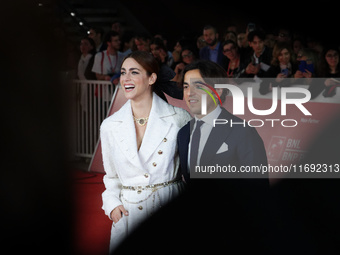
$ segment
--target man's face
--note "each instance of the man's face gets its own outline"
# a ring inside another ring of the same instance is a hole
[[[254,38],[252,42],[249,42],[250,47],[253,49],[256,54],[261,54],[264,48],[264,41],[259,38],[258,36],[254,36]]]
[[[212,46],[216,44],[218,37],[218,33],[217,35],[213,29],[205,29],[207,30],[203,30],[203,34],[205,42],[210,46]]]
[[[202,77],[198,69],[194,69],[186,72],[184,78],[183,89],[183,93],[184,99],[192,114],[201,119],[203,116],[201,112],[202,104],[202,95],[206,95],[207,109],[207,115],[216,108],[216,105],[212,98],[208,95],[206,91],[208,91],[212,94],[215,94],[205,85],[205,82]]]
[[[86,39],[82,39],[80,45],[80,49],[81,53],[85,55],[89,53],[93,48],[89,41]]]
[[[89,32],[88,37],[94,40],[95,41],[100,40],[101,34],[97,34],[95,30],[94,29],[90,29]]]
[[[111,40],[112,41],[108,42],[108,47],[110,47],[110,48],[115,50],[119,50],[120,46],[120,42],[121,44],[119,37],[120,36],[113,36],[112,35]]]

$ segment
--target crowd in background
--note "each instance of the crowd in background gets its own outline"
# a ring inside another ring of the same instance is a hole
[[[92,27],[80,43],[80,51],[81,55],[77,67],[77,78],[92,80],[111,80],[114,84],[118,84],[121,62],[130,52],[138,50],[150,52],[158,61],[161,66],[166,66],[173,74],[173,80],[179,82],[181,78],[181,72],[186,65],[198,59],[206,59],[218,63],[227,71],[228,77],[232,79],[235,84],[240,84],[243,78],[252,78],[260,80],[260,94],[269,93],[274,86],[286,87],[294,83],[308,85],[313,98],[322,93],[326,97],[335,96],[336,88],[340,85],[339,44],[317,41],[308,36],[296,34],[287,28],[279,28],[273,33],[266,32],[254,23],[248,23],[244,31],[238,31],[237,26],[231,25],[227,27],[224,33],[220,34],[214,26],[208,25],[202,27],[202,34],[195,37],[179,36],[174,46],[169,46],[167,42],[166,33],[151,36],[145,33],[137,33],[124,29],[123,25],[118,21],[112,24],[112,30],[105,34],[101,28]],[[326,78],[321,81],[313,82],[313,78]],[[272,78],[270,82],[262,78]]]

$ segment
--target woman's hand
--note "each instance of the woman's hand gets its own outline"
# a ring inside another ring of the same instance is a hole
[[[279,73],[276,78],[276,82],[281,82],[285,79],[283,78],[288,78],[286,77],[288,76],[283,73]]]
[[[304,77],[307,78],[312,78],[312,73],[306,69],[305,68],[305,72],[303,74]]]
[[[111,215],[110,213],[111,218],[115,224],[122,218],[122,213],[126,216],[130,215],[129,214],[128,211],[126,211],[124,207],[122,206],[124,205],[119,205],[121,206],[117,206],[113,211],[112,209]]]
[[[294,75],[294,78],[303,78],[304,77],[302,72],[299,70],[298,69]]]

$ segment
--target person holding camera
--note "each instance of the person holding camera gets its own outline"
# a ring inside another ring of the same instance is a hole
[[[249,44],[252,49],[250,56],[248,58],[248,64],[244,73],[242,76],[251,78],[252,77],[263,77],[265,72],[269,69],[272,58],[272,48],[266,47],[264,43],[266,35],[262,30],[253,30],[248,34],[248,38]]]
[[[285,78],[289,78],[293,76],[297,69],[297,67],[293,59],[293,51],[289,43],[283,41],[276,43],[273,49],[273,56],[270,67],[269,67],[268,71],[264,74],[264,78],[276,78],[272,80],[270,79],[263,79],[260,85],[260,91],[261,95],[266,94],[272,90],[272,87],[286,87],[291,85],[291,80]]]
[[[309,91],[311,92],[311,99],[317,97],[321,92],[324,97],[333,97],[336,93],[337,88],[340,87],[340,63],[339,58],[340,52],[337,45],[326,45],[322,53],[320,60],[320,64],[318,70],[317,77],[322,79],[316,79],[315,82],[312,82],[309,87]]]

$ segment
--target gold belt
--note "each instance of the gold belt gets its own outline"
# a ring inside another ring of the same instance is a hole
[[[178,182],[181,180],[179,179],[173,179],[175,180],[168,181],[161,183],[154,184],[143,186],[122,186],[122,189],[135,190],[141,190],[154,189],[160,187],[165,187]]]

